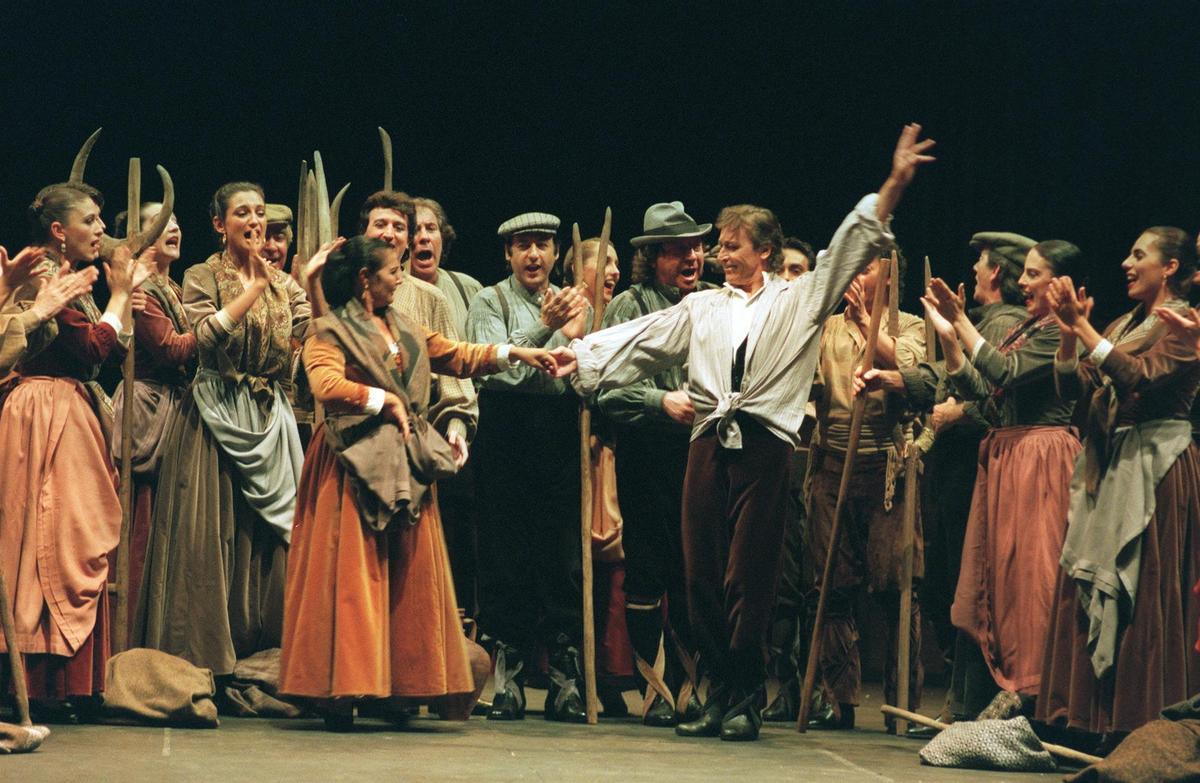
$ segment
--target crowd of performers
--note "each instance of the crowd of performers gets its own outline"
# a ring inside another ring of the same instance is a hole
[[[102,194],[79,180],[43,187],[29,207],[32,245],[11,256],[1,250],[0,559],[38,719],[85,718],[104,690],[112,622],[107,585],[114,556],[130,558],[129,644],[174,654],[228,682],[239,659],[281,647],[278,689],[344,730],[366,709],[404,716],[417,704],[452,720],[470,715],[490,674],[496,689],[486,719],[524,719],[527,683],[546,683],[546,719],[583,722],[579,400],[606,422],[596,449],[597,518],[620,521],[624,623],[643,698],[641,721],[687,736],[755,740],[763,720],[796,721],[807,621],[828,552],[857,398],[867,397],[826,599],[812,728],[853,729],[862,686],[856,617],[868,598],[884,611],[885,699],[894,705],[905,677],[910,709],[920,707],[922,612],[953,672],[943,720],[972,720],[1004,691],[1041,723],[1118,739],[1200,688],[1195,585],[1200,576],[1200,462],[1190,418],[1200,376],[1200,319],[1185,301],[1197,266],[1195,240],[1178,227],[1146,228],[1122,263],[1132,309],[1099,332],[1081,278],[1111,271],[1067,241],[988,231],[972,237],[972,297],[934,278],[922,297],[925,315],[877,313],[894,242],[889,220],[933,143],[906,126],[884,185],[852,208],[822,253],[785,236],[768,208],[727,206],[712,225],[697,223],[678,202],[651,205],[634,245],[632,285],[617,297],[618,253],[584,241],[583,279],[548,282],[561,254],[559,218],[526,212],[499,226],[509,276],[489,287],[446,265],[456,234],[438,202],[384,189],[362,204],[357,236],[328,243],[289,275],[292,213],[247,181],[222,185],[209,206],[220,249],[171,278],[182,251],[182,228],[154,202],[139,217],[162,232],[140,256],[106,238]],[[120,552],[116,411],[133,394],[133,521],[127,552]],[[905,484],[922,486],[913,583],[905,584],[900,532]],[[97,380],[121,359],[134,335],[136,380],[110,398]],[[901,605],[912,606],[910,671],[896,671]],[[604,329],[589,333],[597,265],[603,264]],[[861,367],[873,314],[880,325],[873,366]],[[709,244],[725,277],[720,285],[703,280]],[[90,294],[102,268],[108,300],[102,310]],[[923,476],[905,467],[911,449],[922,455]],[[780,679],[778,697],[766,705],[767,676]],[[944,357],[933,362],[925,322]]]

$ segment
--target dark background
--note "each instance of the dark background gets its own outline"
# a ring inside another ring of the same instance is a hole
[[[911,259],[930,254],[936,272],[957,280],[965,271],[965,243],[974,230],[1017,230],[1039,239],[1066,238],[1083,247],[1105,318],[1127,306],[1118,265],[1141,229],[1158,223],[1200,228],[1195,192],[1200,166],[1200,113],[1195,106],[1200,67],[1195,5],[1117,3],[846,2],[706,6],[685,3],[419,4],[388,2],[307,7],[303,4],[57,4],[51,12],[6,7],[0,35],[3,146],[0,155],[0,239],[12,250],[27,239],[24,209],[40,186],[65,178],[77,147],[96,126],[104,126],[87,178],[108,194],[107,219],[123,208],[127,157],[142,156],[147,199],[159,197],[152,165],[162,162],[176,179],[185,265],[201,260],[215,248],[205,209],[213,190],[231,178],[261,181],[270,199],[294,204],[299,163],[321,149],[332,189],[353,181],[342,215],[343,233],[355,226],[358,204],[381,183],[381,160],[375,126],[386,126],[396,142],[396,186],[443,202],[461,238],[448,263],[491,283],[503,274],[496,225],[522,210],[548,210],[597,234],[606,204],[614,209],[614,234],[627,276],[629,247],[649,203],[680,198],[699,220],[711,220],[722,205],[752,201],[775,209],[786,231],[821,246],[859,196],[877,188],[886,175],[895,138],[904,121],[919,120],[938,143],[939,163],[922,173],[895,217],[896,234]],[[915,310],[915,285],[905,300]]]

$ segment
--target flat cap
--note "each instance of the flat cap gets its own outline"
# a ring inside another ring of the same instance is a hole
[[[540,212],[528,212],[516,216],[506,221],[499,226],[497,234],[502,237],[507,237],[517,233],[532,232],[551,234],[556,234],[561,222],[559,218],[551,214]]]
[[[289,224],[293,222],[293,213],[289,206],[280,204],[268,203],[265,205],[266,221],[268,225],[285,223]]]
[[[1028,237],[1010,232],[985,231],[974,234],[970,241],[969,246],[974,249],[981,250],[986,249],[990,251],[989,256],[1007,264],[1019,273],[1024,266],[1024,261],[1028,251],[1036,245],[1037,241]]]

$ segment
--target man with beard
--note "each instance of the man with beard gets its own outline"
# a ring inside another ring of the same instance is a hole
[[[611,424],[615,440],[616,470],[625,562],[625,616],[638,672],[646,681],[642,713],[643,724],[650,726],[671,726],[698,718],[700,706],[695,693],[695,647],[689,630],[680,529],[682,494],[690,434],[695,412],[687,392],[684,367],[675,365],[654,376],[598,395],[598,405]],[[695,290],[716,288],[700,281],[704,252],[703,237],[712,230],[712,223],[698,224],[678,202],[654,204],[645,211],[643,234],[630,240],[636,249],[632,269],[633,286],[613,299],[603,318],[605,328],[672,307]]]
[[[288,251],[294,235],[292,226],[293,218],[292,210],[286,205],[269,203],[265,205],[266,211],[266,229],[263,240],[262,255],[272,266],[283,271],[287,271],[288,265]]]
[[[950,690],[940,720],[972,720],[991,700],[998,689],[976,644],[951,624],[950,613],[960,570],[963,544],[975,483],[979,446],[988,429],[999,420],[993,403],[959,402],[953,398],[942,361],[894,370],[871,369],[863,373],[858,385],[902,395],[910,409],[920,413],[932,410],[931,425],[917,442],[925,454],[922,505],[927,568],[921,588],[921,604],[932,623],[942,654],[953,662]],[[1027,317],[1018,283],[1026,254],[1037,243],[1028,237],[1006,232],[979,232],[971,238],[970,247],[979,255],[972,269],[975,279],[973,299],[978,306],[971,314],[979,333],[992,344],[999,344],[1010,330]],[[909,729],[911,734],[922,735],[920,730]]]
[[[526,673],[534,664],[538,643],[547,647],[550,683],[544,713],[548,720],[586,722],[579,644],[582,638],[581,594],[580,479],[578,440],[578,400],[565,381],[517,368],[483,378],[479,395],[481,419],[475,465],[480,511],[478,520],[480,629],[491,641],[495,655],[495,694],[489,720],[516,720],[524,717]],[[554,348],[581,334],[586,304],[574,289],[556,289],[547,279],[560,254],[555,234],[561,221],[553,215],[538,212],[519,215],[503,223],[498,230],[512,275],[475,296],[467,318],[468,341]]]
[[[883,253],[893,242],[886,223],[919,166],[934,159],[925,153],[934,142],[918,140],[920,126],[908,125],[894,151],[892,171],[879,193],[864,197],[842,223],[814,272],[791,282],[767,276],[782,260],[783,234],[772,211],[747,204],[725,208],[718,217],[720,260],[727,279],[724,288],[686,296],[679,304],[596,333],[553,351],[560,376],[575,375],[571,382],[580,393],[618,388],[687,361],[689,399],[696,410],[683,491],[682,525],[685,577],[691,628],[711,683],[700,718],[675,726],[678,735],[755,741],[761,726],[760,708],[766,679],[764,645],[775,594],[787,506],[787,480],[791,453],[799,444],[799,431],[817,362],[821,329],[855,276]]]

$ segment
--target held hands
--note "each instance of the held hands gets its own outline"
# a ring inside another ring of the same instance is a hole
[[[548,289],[543,296],[541,310],[541,319],[544,325],[553,330],[561,329],[570,321],[586,311],[586,302],[584,298],[576,287],[566,287],[556,293]]]
[[[1200,312],[1195,308],[1189,308],[1186,315],[1164,307],[1154,309],[1154,314],[1161,319],[1171,334],[1193,348],[1200,359]]]
[[[695,410],[686,391],[677,390],[666,393],[662,400],[663,411],[669,418],[678,423],[687,426],[692,426],[695,416]]]
[[[91,291],[93,285],[98,278],[99,272],[95,266],[88,266],[77,272],[73,272],[65,264],[53,278],[43,282],[31,308],[43,322],[57,315],[69,302]]]
[[[405,404],[399,397],[389,391],[385,396],[384,404],[381,410],[381,414],[385,420],[396,424],[405,438],[411,435],[411,425]]]
[[[578,368],[575,353],[569,348],[565,346],[561,346],[553,349],[549,352],[551,356],[557,363],[557,367],[554,373],[554,378],[564,378],[576,372]]]
[[[1083,286],[1076,291],[1070,276],[1061,276],[1051,280],[1047,292],[1047,300],[1051,307],[1051,312],[1063,333],[1078,334],[1078,329],[1088,322],[1094,305],[1094,299],[1088,296]]]
[[[558,369],[558,363],[550,350],[512,346],[509,350],[509,360],[518,361],[540,370],[553,377],[560,377],[555,373]]]

